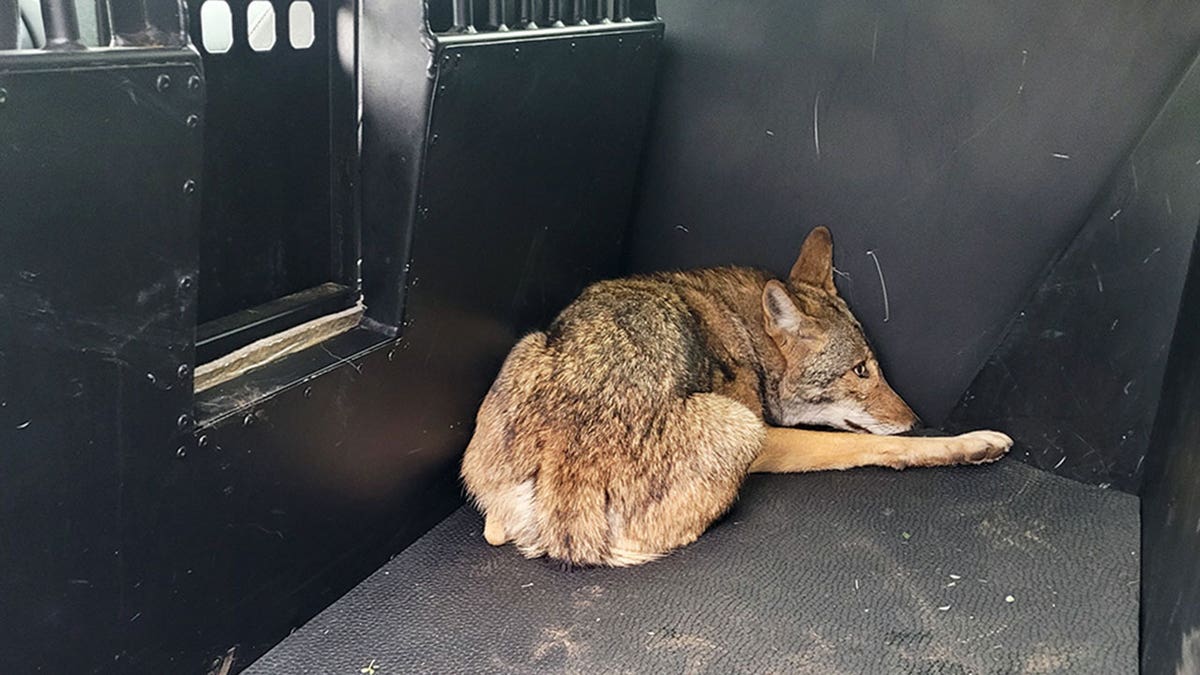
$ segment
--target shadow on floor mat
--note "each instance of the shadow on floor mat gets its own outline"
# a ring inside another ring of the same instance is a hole
[[[991,466],[897,472],[869,469],[838,473],[750,477],[734,510],[695,544],[640,568],[564,570],[545,560],[525,560],[510,546],[494,550],[482,541],[482,519],[470,508],[461,509],[251,666],[248,673],[373,673],[522,672],[600,672],[975,673],[1131,673],[1137,671],[1139,501],[1133,496],[1077,484],[1008,459]]]

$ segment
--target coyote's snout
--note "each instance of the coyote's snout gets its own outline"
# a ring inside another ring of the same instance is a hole
[[[651,275],[594,284],[560,314],[546,331],[528,335],[513,349],[479,410],[475,432],[463,458],[462,475],[469,492],[486,517],[485,538],[494,545],[513,541],[528,556],[547,555],[575,564],[629,565],[645,562],[693,541],[730,506],[747,472],[795,472],[877,465],[898,468],[994,461],[1011,447],[1011,439],[998,432],[981,431],[948,438],[894,437],[916,425],[918,418],[886,382],[860,326],[838,294],[833,279],[831,237],[825,228],[811,232],[786,282],[749,268],[723,268]],[[803,424],[869,433],[850,434],[790,428]]]

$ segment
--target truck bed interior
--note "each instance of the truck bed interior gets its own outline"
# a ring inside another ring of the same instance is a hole
[[[0,0],[0,599],[0,672],[359,673],[462,672],[1097,673],[1200,674],[1200,65],[1200,6],[1187,2],[894,4],[870,0],[764,0],[754,3],[634,0],[434,0],[367,4],[356,0]],[[784,275],[808,232],[820,224],[833,231],[836,285],[862,324],[891,383],[936,435],[997,428],[1016,440],[1007,458],[984,466],[749,476],[733,508],[695,543],[634,569],[574,568],[488,544],[457,474],[480,404],[510,348],[597,280],[662,270],[746,264]]]

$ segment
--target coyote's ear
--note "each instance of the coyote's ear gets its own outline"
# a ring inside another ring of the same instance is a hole
[[[812,230],[804,242],[800,254],[789,275],[789,281],[793,286],[806,285],[822,288],[833,295],[837,293],[833,277],[832,240],[829,230],[823,225]]]
[[[798,339],[806,339],[812,337],[810,323],[801,311],[783,284],[776,280],[769,280],[763,288],[762,303],[766,331],[779,345]]]

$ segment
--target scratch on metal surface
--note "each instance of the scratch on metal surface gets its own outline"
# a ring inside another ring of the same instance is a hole
[[[1022,95],[1025,85],[1024,77],[1025,69],[1027,63],[1028,51],[1024,49],[1021,50],[1022,58],[1020,69],[1020,74],[1021,80],[1018,87],[1017,92],[1018,95]]]
[[[875,265],[880,282],[883,297],[884,309],[884,315],[883,322],[887,323],[890,319],[890,307],[888,293],[885,281],[878,258],[873,249],[865,252],[872,258]]]
[[[1173,215],[1172,202],[1168,193],[1165,197],[1165,202],[1167,210],[1169,215]]]
[[[1114,221],[1121,213],[1123,209],[1118,208],[1110,215],[1109,219],[1110,221]]]
[[[1095,279],[1098,290],[1100,293],[1104,293],[1104,288],[1101,277],[1100,273],[1096,264],[1092,261],[1091,266],[1095,274]]]
[[[1142,260],[1142,264],[1146,264],[1156,255],[1161,251],[1161,247],[1156,247]]]
[[[351,357],[343,357],[335,354],[323,344],[319,345],[323,351],[331,357],[335,359],[340,364],[346,364],[352,367],[357,373],[362,374],[362,370],[361,366],[353,361]]]
[[[903,204],[913,197],[913,192],[924,190],[929,185],[946,169],[957,155],[971,142],[986,132],[1002,119],[1012,108],[1018,102],[1015,98],[1006,104],[992,117],[965,138],[957,143],[942,162],[924,179],[916,189],[907,193],[895,203]]]
[[[1069,154],[1063,153],[1051,153],[1051,157],[1062,160],[1070,160],[1071,158]]]
[[[819,159],[821,155],[819,133],[819,106],[822,92],[818,91],[815,97],[813,108],[813,127],[814,143],[816,158]]]
[[[871,60],[872,66],[876,64],[877,45],[879,28],[879,19],[876,18],[873,32],[871,52]]]

